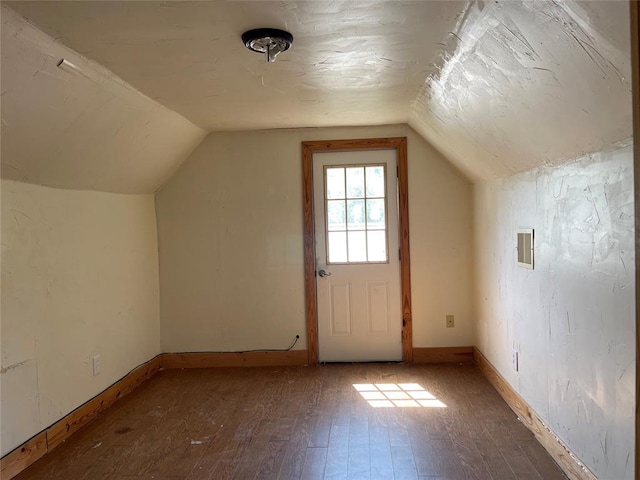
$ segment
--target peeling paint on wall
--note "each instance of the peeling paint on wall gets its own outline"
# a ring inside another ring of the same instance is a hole
[[[0,368],[0,374],[4,374],[19,367],[20,367],[29,361],[30,360],[25,360],[23,361],[14,363],[5,367]]]

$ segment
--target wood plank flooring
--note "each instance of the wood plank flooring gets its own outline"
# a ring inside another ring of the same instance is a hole
[[[334,364],[315,367],[277,367],[164,370],[54,451],[18,476],[16,480],[51,478],[80,480],[119,479],[306,479],[440,479],[551,480],[567,478],[473,365]]]

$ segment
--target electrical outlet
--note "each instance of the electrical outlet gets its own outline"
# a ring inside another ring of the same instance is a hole
[[[514,349],[512,351],[512,366],[514,371],[518,372],[519,368],[518,360],[518,351]]]
[[[101,357],[98,353],[98,355],[93,356],[92,360],[93,374],[94,376],[99,374],[101,370]]]
[[[454,315],[446,315],[446,327],[449,328],[454,328],[455,326]]]

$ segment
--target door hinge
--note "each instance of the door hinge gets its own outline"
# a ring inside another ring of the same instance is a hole
[[[396,170],[396,177],[399,178],[399,168],[397,165]]]
[[[401,261],[402,260],[401,255],[401,250],[399,247],[398,254],[398,259]]]

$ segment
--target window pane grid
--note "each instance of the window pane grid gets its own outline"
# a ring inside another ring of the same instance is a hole
[[[387,247],[386,182],[386,165],[354,165],[343,167],[325,167],[325,194],[327,263],[388,263]]]

